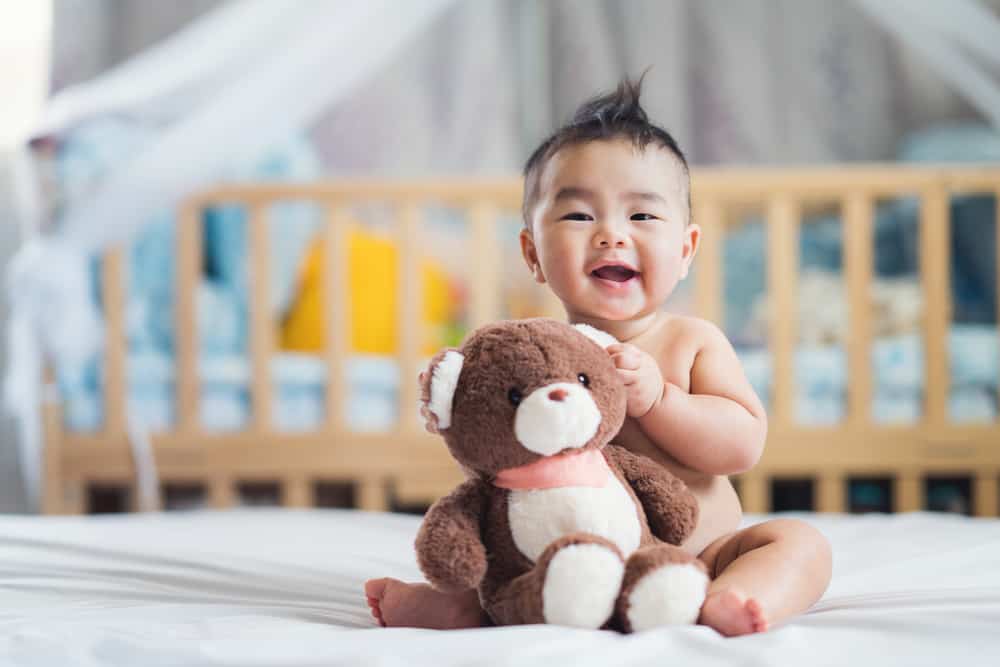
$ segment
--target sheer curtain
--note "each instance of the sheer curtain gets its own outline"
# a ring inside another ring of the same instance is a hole
[[[312,133],[332,170],[423,171],[510,170],[519,166],[533,144],[591,94],[612,87],[622,74],[636,75],[649,67],[645,100],[652,116],[674,132],[696,163],[776,164],[891,159],[902,135],[935,121],[982,117],[933,69],[899,42],[854,3],[819,0],[631,0],[480,0],[456,4],[407,48],[316,123]],[[220,4],[209,0],[156,1],[55,0],[56,33],[53,77],[57,87],[90,76]],[[998,0],[983,3],[996,12]]]

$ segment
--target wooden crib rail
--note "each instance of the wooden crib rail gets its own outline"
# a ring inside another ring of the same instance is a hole
[[[422,337],[420,251],[423,206],[443,205],[463,210],[468,221],[469,326],[494,320],[501,314],[497,223],[500,215],[520,209],[519,178],[412,181],[354,180],[318,183],[225,185],[197,194],[180,207],[177,235],[176,306],[176,426],[152,438],[158,467],[163,481],[203,480],[213,507],[235,504],[240,481],[276,480],[284,505],[310,505],[313,483],[323,478],[355,481],[360,505],[370,510],[387,508],[389,488],[401,497],[433,499],[461,477],[438,440],[424,433],[415,406]],[[767,287],[774,312],[768,333],[774,374],[768,446],[760,465],[739,479],[745,509],[755,512],[768,510],[771,479],[803,475],[816,480],[816,506],[823,511],[844,511],[850,475],[891,475],[896,510],[918,509],[925,504],[923,481],[928,475],[966,474],[972,479],[976,514],[997,515],[1000,483],[1000,426],[996,423],[969,425],[951,423],[948,413],[950,296],[949,279],[949,196],[961,193],[1000,193],[1000,169],[993,167],[906,167],[871,165],[804,169],[696,169],[693,173],[693,219],[704,228],[695,270],[695,299],[699,315],[721,324],[724,300],[723,233],[745,206],[764,210],[767,228]],[[276,347],[268,274],[269,211],[282,201],[309,201],[325,209],[323,280],[326,292],[324,358],[327,369],[326,421],[312,433],[284,434],[273,429],[271,369]],[[393,233],[398,250],[398,361],[401,371],[399,425],[391,434],[356,434],[347,429],[345,372],[350,346],[347,245],[348,207],[368,201],[391,205],[395,213]],[[925,408],[922,423],[893,426],[874,423],[871,408],[874,389],[870,356],[874,334],[869,302],[873,278],[874,211],[878,200],[911,195],[920,201],[920,271],[925,303]],[[201,424],[199,398],[197,296],[203,262],[200,221],[205,207],[236,204],[248,212],[250,299],[251,423],[240,433],[206,433]],[[798,333],[799,232],[804,212],[833,203],[842,213],[845,287],[849,310],[847,417],[844,423],[829,427],[805,427],[795,423],[794,351]],[[85,484],[103,480],[129,481],[133,471],[127,446],[124,290],[120,249],[107,254],[102,276],[108,347],[105,362],[106,429],[96,436],[64,432],[57,404],[46,409],[46,511],[80,511]],[[551,315],[562,315],[552,298]]]

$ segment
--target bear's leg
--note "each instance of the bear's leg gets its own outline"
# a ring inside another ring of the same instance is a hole
[[[617,605],[617,614],[625,632],[639,631],[666,625],[695,623],[705,596],[709,580],[704,564],[678,547],[662,544],[641,549],[633,553],[627,561],[625,575]]]
[[[486,610],[496,623],[502,625],[545,623],[593,629],[602,627],[613,615],[625,568],[620,550],[611,541],[586,533],[577,533],[557,539],[544,550],[532,570],[504,584],[486,604]]]

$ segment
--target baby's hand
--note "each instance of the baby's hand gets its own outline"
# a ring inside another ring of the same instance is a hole
[[[662,396],[665,388],[664,380],[658,365],[651,355],[630,344],[614,344],[606,348],[614,363],[618,373],[625,385],[627,393],[627,413],[629,417],[637,418],[646,415]]]

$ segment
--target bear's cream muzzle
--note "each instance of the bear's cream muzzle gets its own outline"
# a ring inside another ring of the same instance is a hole
[[[579,384],[558,382],[539,387],[521,401],[516,412],[514,426],[515,437],[527,450],[547,456],[555,454],[563,450],[583,447],[595,436],[601,421],[601,413],[590,392]]]

